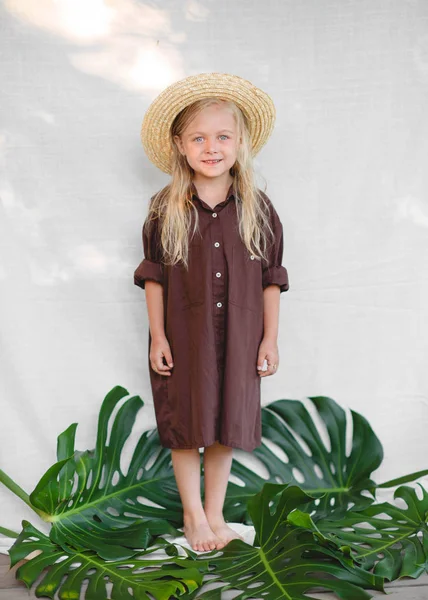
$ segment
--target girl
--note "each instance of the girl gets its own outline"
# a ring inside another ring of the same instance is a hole
[[[143,229],[144,259],[134,272],[134,283],[145,290],[149,322],[149,370],[160,443],[171,449],[173,468],[183,508],[184,533],[193,550],[206,551],[223,548],[230,540],[240,537],[223,519],[223,507],[234,448],[250,451],[261,445],[260,378],[275,374],[279,361],[277,341],[280,293],[289,289],[287,270],[282,266],[283,242],[282,224],[269,198],[255,186],[252,158],[266,142],[273,129],[275,109],[269,96],[241,77],[220,73],[205,73],[186,78],[165,89],[150,106],[144,118],[141,135],[145,151],[154,164],[171,175],[171,182],[152,197]],[[203,452],[205,500],[203,506],[200,491],[200,448]]]

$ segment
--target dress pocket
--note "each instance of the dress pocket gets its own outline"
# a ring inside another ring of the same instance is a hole
[[[263,308],[263,300],[262,271],[261,260],[250,254],[243,243],[232,246],[232,268],[231,277],[229,283],[229,302],[235,305],[259,313]]]

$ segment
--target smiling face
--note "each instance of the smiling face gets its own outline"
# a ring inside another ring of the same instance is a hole
[[[233,115],[226,107],[214,104],[205,108],[189,123],[180,136],[173,136],[181,155],[186,156],[187,162],[195,172],[195,181],[211,180],[218,178],[229,180],[229,170],[235,164],[238,148],[236,123]]]

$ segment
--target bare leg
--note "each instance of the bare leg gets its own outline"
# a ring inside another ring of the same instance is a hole
[[[205,500],[205,513],[212,530],[220,539],[221,543],[217,544],[216,548],[219,549],[223,547],[230,541],[237,538],[244,539],[240,535],[228,526],[225,521],[223,515],[223,507],[232,460],[233,448],[216,443],[204,449]]]
[[[183,507],[184,533],[188,542],[193,549],[199,551],[208,551],[213,550],[220,541],[210,527],[202,505],[200,486],[200,455],[198,449],[171,449],[172,460],[175,476]]]

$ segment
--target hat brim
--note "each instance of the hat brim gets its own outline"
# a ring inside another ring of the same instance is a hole
[[[172,170],[171,160],[172,156],[172,149],[170,144],[169,133],[172,124],[177,114],[187,106],[200,99],[207,97],[216,97],[232,101],[240,108],[247,118],[252,146],[252,155],[255,156],[265,144],[273,131],[276,115],[274,103],[268,94],[255,86],[250,82],[238,76],[224,73],[204,73],[190,76],[171,85],[162,91],[151,104],[145,114],[141,129],[141,140],[145,151],[149,159],[160,169],[166,173],[171,174]]]

